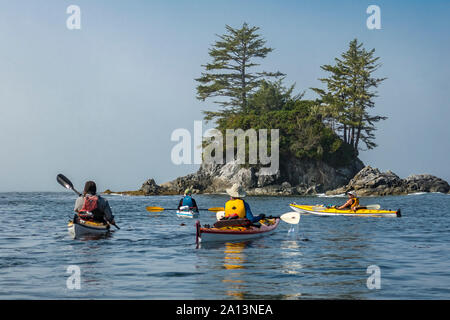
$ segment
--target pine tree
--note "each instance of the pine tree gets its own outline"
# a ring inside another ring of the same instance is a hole
[[[332,74],[327,78],[318,79],[327,85],[327,89],[311,88],[320,95],[321,113],[325,122],[328,122],[335,131],[341,134],[343,141],[353,146],[357,153],[360,148],[361,140],[369,150],[376,147],[374,130],[376,130],[375,123],[381,120],[387,119],[387,117],[381,116],[373,116],[369,112],[375,105],[373,99],[377,96],[377,92],[372,90],[387,78],[376,78],[371,75],[378,70],[381,65],[378,61],[380,57],[374,57],[375,48],[369,51],[363,48],[363,44],[354,39],[350,42],[348,50],[341,55],[341,58],[335,58],[336,65],[324,65],[320,67],[325,71]]]
[[[248,103],[248,98],[251,93],[258,89],[265,79],[283,76],[281,72],[251,72],[256,67],[260,65],[254,61],[258,58],[263,60],[273,49],[265,46],[266,41],[261,36],[256,33],[259,29],[258,27],[251,27],[245,22],[240,29],[235,29],[227,25],[226,26],[227,33],[223,35],[218,35],[218,39],[209,51],[212,61],[206,65],[202,65],[205,69],[200,78],[194,79],[200,83],[197,87],[197,99],[204,101],[209,98],[219,97],[223,99],[213,101],[223,107],[218,111],[204,111],[206,121],[223,117],[232,113],[240,112],[247,113]]]

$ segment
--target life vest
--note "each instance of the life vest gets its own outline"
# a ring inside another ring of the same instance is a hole
[[[192,199],[190,196],[186,196],[183,198],[182,205],[183,206],[188,206],[190,208],[194,207]]]
[[[104,220],[104,214],[98,207],[98,196],[88,194],[84,198],[84,202],[82,207],[79,213],[80,218],[87,220],[102,221]],[[92,215],[88,214],[92,212]]]
[[[97,208],[98,196],[88,195],[87,194],[84,198],[84,202],[81,210],[79,211],[82,212],[92,212]]]
[[[242,219],[246,217],[246,213],[244,201],[241,199],[237,199],[233,200],[230,200],[226,202],[225,207],[225,217],[231,217],[235,216]]]
[[[359,200],[360,199],[356,198],[351,199],[353,200],[352,202],[351,209],[356,208],[354,207],[359,207]]]

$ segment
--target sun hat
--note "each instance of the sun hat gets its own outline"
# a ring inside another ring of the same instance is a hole
[[[238,184],[234,184],[231,188],[227,189],[226,190],[227,194],[234,198],[242,198],[246,196],[246,193],[244,189]]]
[[[356,197],[356,195],[355,191],[348,191],[347,193],[348,195],[352,195]]]
[[[189,188],[187,188],[184,193],[185,195],[192,194],[192,190]]]

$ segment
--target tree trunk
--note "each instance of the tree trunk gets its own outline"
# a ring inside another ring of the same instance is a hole
[[[360,117],[359,122],[356,135],[355,146],[355,150],[358,150],[358,148],[360,137],[362,125],[362,120],[363,122],[362,115],[361,118]]]
[[[246,89],[246,83],[245,79],[246,73],[245,67],[247,52],[247,44],[245,43],[243,43],[244,50],[243,55],[242,64],[241,75],[241,79],[242,99],[242,107],[244,112],[247,112],[247,108]]]
[[[343,139],[345,143],[348,143],[347,134],[347,127],[345,123],[343,126],[344,130],[343,128],[344,131],[343,136],[344,139]]]
[[[351,138],[350,143],[354,148],[354,126],[353,127],[352,125],[350,134]]]

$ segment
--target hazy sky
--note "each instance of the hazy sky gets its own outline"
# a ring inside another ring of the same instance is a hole
[[[170,140],[171,133],[178,128],[193,130],[194,120],[202,120],[201,110],[211,109],[211,104],[196,100],[195,81],[202,71],[201,65],[209,61],[208,51],[216,36],[225,32],[225,23],[237,28],[244,22],[261,27],[260,32],[274,50],[263,62],[263,69],[270,71],[279,70],[287,74],[286,84],[296,83],[297,91],[306,90],[306,98],[316,97],[308,88],[323,86],[317,79],[325,75],[319,66],[329,63],[347,49],[348,43],[355,37],[369,49],[374,48],[383,65],[376,75],[389,78],[380,87],[375,112],[390,118],[378,125],[377,139],[378,149],[360,154],[364,163],[385,170],[391,170],[403,177],[415,173],[430,173],[450,181],[449,159],[450,155],[449,65],[450,1],[217,1],[111,1],[87,0],[21,1],[0,1],[0,142],[2,149],[0,161],[0,191],[62,191],[55,179],[56,174],[65,173],[80,190],[85,180],[94,179],[100,189],[125,190],[137,189],[149,177],[161,183],[194,171],[197,165],[172,165],[170,154],[176,143]],[[373,3],[381,8],[381,30],[370,30],[366,27],[367,7]],[[66,8],[73,3],[81,8],[81,30],[68,30]]]

